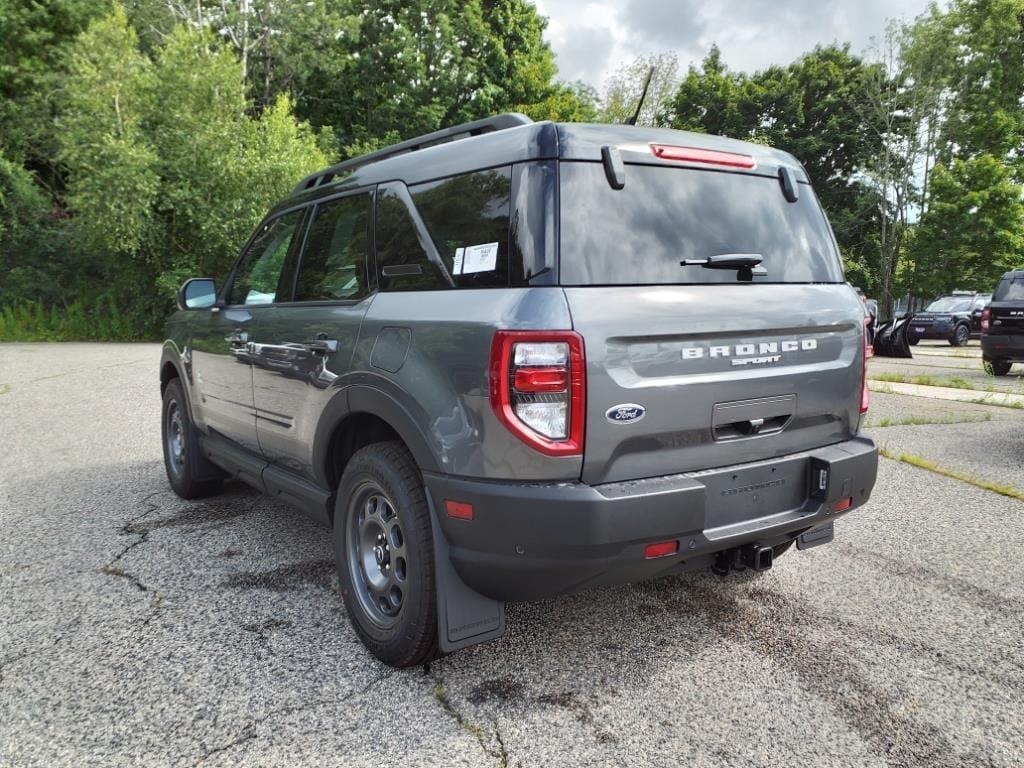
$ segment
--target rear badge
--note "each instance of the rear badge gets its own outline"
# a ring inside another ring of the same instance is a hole
[[[643,406],[630,403],[613,406],[606,411],[606,418],[609,422],[619,424],[630,423],[638,421],[644,417],[646,410]]]

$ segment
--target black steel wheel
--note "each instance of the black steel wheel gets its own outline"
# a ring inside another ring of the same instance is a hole
[[[162,409],[162,442],[165,468],[169,483],[178,496],[188,499],[203,497],[218,492],[224,474],[201,454],[196,430],[190,419],[183,389],[178,379],[172,379],[164,389]]]
[[[422,479],[418,468],[403,443],[391,441],[372,444],[357,451],[347,464],[339,485],[334,517],[334,547],[339,580],[348,615],[359,638],[378,659],[394,667],[421,665],[437,656],[437,607],[432,527]]]

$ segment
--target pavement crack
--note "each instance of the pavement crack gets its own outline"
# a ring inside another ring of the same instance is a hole
[[[436,679],[434,695],[443,711],[450,716],[461,729],[476,739],[485,754],[498,760],[498,765],[502,768],[507,768],[508,755],[503,739],[498,730],[496,720],[492,720],[494,727],[494,735],[499,745],[497,750],[492,748],[486,730],[474,722],[453,703],[446,689],[443,678],[439,675]]]
[[[289,715],[333,704],[341,704],[356,696],[361,696],[375,686],[392,676],[398,670],[390,669],[377,677],[374,678],[361,688],[351,692],[339,699],[322,699],[304,703],[284,706],[270,710],[260,717],[251,720],[244,724],[238,733],[226,742],[209,748],[201,745],[202,753],[192,766],[198,766],[205,762],[213,756],[230,750],[241,745],[259,738],[259,727],[276,717]],[[214,722],[220,717],[218,708]]]

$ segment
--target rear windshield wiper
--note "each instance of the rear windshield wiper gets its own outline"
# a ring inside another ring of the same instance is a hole
[[[759,254],[730,253],[732,254],[720,254],[698,259],[686,259],[680,262],[680,266],[699,266],[709,269],[734,269],[738,271],[738,280],[750,280],[754,276],[767,276],[767,270],[759,265],[763,262],[763,256]]]

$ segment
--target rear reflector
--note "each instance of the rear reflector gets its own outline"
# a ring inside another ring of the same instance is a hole
[[[653,559],[673,555],[677,553],[679,549],[679,540],[671,540],[652,544],[646,546],[644,553],[645,559]]]
[[[473,508],[471,504],[449,500],[445,500],[447,515],[452,518],[466,520],[472,520],[474,515]]]
[[[651,148],[654,155],[660,159],[685,162],[693,162],[746,169],[752,169],[756,167],[756,162],[753,157],[735,153],[668,145],[652,144]]]
[[[838,500],[834,505],[834,512],[842,512],[848,510],[852,505],[852,497],[848,497],[843,499]]]

